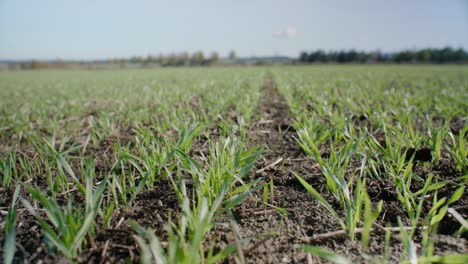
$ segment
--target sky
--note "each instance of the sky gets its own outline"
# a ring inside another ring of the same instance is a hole
[[[354,49],[369,51],[379,49],[384,52],[431,47],[438,48],[446,46],[461,47],[468,51],[468,0],[353,0],[330,0],[324,1],[310,0],[138,0],[0,0],[0,59],[92,59],[155,55],[200,50],[208,54],[216,50],[224,58],[230,50],[235,50],[238,57],[275,55],[298,56],[301,51]]]

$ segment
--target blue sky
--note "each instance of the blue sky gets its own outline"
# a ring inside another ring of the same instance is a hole
[[[442,47],[446,45],[468,49],[468,0],[417,0],[407,1],[399,0],[387,1],[381,0],[343,1],[331,0],[326,1],[302,0],[169,0],[165,1],[143,0],[0,0],[0,59],[85,59],[117,57],[201,50],[207,53],[217,50],[223,57],[231,50],[235,50],[239,56],[264,55],[281,55],[298,56],[300,51],[319,49],[330,50],[347,49],[391,51],[429,47]]]

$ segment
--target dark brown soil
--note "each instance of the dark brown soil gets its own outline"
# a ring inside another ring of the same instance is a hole
[[[455,134],[458,134],[462,129],[465,126],[466,122],[463,117],[453,117],[450,121],[450,127],[451,131]]]
[[[423,148],[419,149],[411,148],[406,151],[406,155],[405,156],[407,161],[409,161],[412,157],[413,159],[413,161],[418,161],[427,162],[432,161],[433,156],[432,158],[431,149],[429,148]]]

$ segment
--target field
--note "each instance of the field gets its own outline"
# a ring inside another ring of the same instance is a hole
[[[465,191],[468,180],[468,66],[397,66],[317,65],[317,66],[185,68],[85,71],[60,70],[0,72],[0,239],[3,262],[90,263],[140,262],[145,263],[349,263],[468,263],[468,197]]]

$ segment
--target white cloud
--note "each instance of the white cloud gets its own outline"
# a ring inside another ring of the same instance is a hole
[[[288,26],[288,27],[280,29],[274,32],[273,33],[273,37],[278,38],[282,38],[291,39],[299,37],[302,35],[301,32],[298,31],[296,27],[292,26]]]

